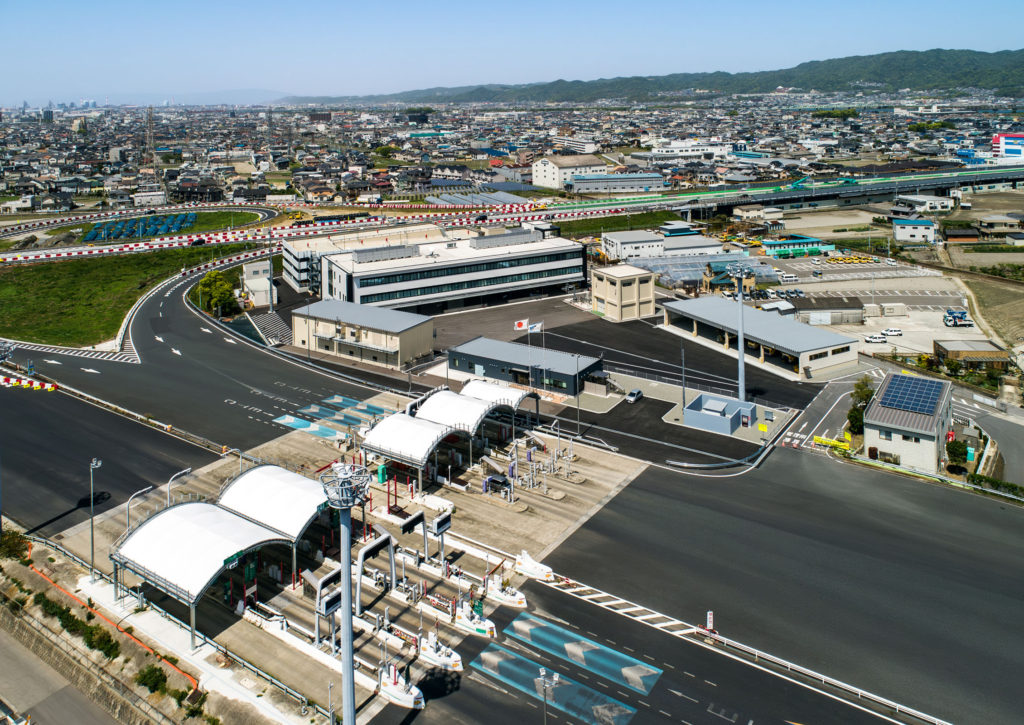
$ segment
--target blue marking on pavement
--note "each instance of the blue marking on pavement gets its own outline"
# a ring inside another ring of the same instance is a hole
[[[543,619],[527,613],[522,613],[504,629],[504,634],[529,644],[543,651],[571,662],[600,676],[644,694],[649,694],[663,671],[649,663],[641,661]]]
[[[364,403],[358,407],[361,410],[365,410],[374,415],[389,415],[395,411],[366,403]]]
[[[334,409],[313,404],[300,408],[297,412],[304,415],[308,415],[320,419],[331,418],[338,412]]]
[[[301,430],[312,435],[325,439],[332,440],[341,440],[347,437],[345,434],[339,431],[289,415],[285,415],[275,419],[274,422],[296,430]]]
[[[361,402],[343,395],[333,395],[321,400],[324,404],[333,406],[340,409],[355,407]]]
[[[547,703],[575,719],[589,723],[608,723],[612,725],[627,725],[636,713],[635,709],[560,674],[557,685],[548,688]],[[538,679],[540,664],[491,642],[470,665],[480,671],[540,701],[544,701],[544,692]]]

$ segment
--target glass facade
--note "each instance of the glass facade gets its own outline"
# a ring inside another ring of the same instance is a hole
[[[577,259],[581,256],[579,250],[570,252],[557,253],[490,262],[442,267],[437,267],[405,273],[400,273],[360,278],[358,282],[359,288],[389,284],[410,282],[427,279],[465,274],[471,274],[530,265]]]
[[[359,302],[366,304],[384,301],[429,295],[453,291],[472,289],[496,285],[581,273],[581,266],[566,267],[490,278],[469,280],[439,285],[406,289],[383,293],[364,295],[360,297]]]

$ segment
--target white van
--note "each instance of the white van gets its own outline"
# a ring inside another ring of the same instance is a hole
[[[896,260],[889,258],[887,259],[886,260],[886,264],[889,266],[897,266],[898,264]]]
[[[799,278],[794,274],[786,272],[778,274],[780,283],[787,284],[796,283]]]

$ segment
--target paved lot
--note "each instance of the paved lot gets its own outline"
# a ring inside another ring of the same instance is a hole
[[[942,316],[946,306],[934,305],[923,308],[913,309],[905,316],[868,318],[863,325],[830,325],[829,329],[861,339],[864,352],[887,352],[895,347],[898,352],[933,354],[934,349],[933,340],[984,340],[988,338],[977,327],[947,328],[942,321]],[[885,343],[863,343],[864,335],[878,334],[885,328],[896,328],[902,331],[902,336],[889,337]]]
[[[1007,577],[1024,555],[1024,542],[1018,534],[1024,522],[1024,511],[995,502],[904,478],[833,462],[822,456],[784,449],[776,451],[760,469],[740,478],[693,478],[651,468],[546,559],[556,571],[687,621],[701,621],[707,608],[715,611],[717,628],[724,634],[941,717],[960,722],[1015,722],[1019,717],[1016,675],[1024,634],[1016,622],[1024,587],[1020,577]]]
[[[112,725],[117,722],[81,692],[70,685],[67,679],[39,659],[6,631],[0,630],[0,694],[2,699],[21,713],[32,717],[34,723],[74,723],[78,725]]]
[[[529,319],[531,323],[544,322],[544,326],[549,330],[595,318],[592,314],[564,302],[564,296],[494,307],[483,308],[437,316],[434,320],[436,335],[435,348],[446,349],[481,335],[507,341],[512,340],[522,334],[513,327],[515,320]]]

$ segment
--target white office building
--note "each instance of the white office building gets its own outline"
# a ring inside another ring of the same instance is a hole
[[[368,305],[404,309],[433,314],[449,309],[504,301],[531,294],[556,293],[581,286],[585,281],[585,252],[582,244],[557,237],[544,238],[543,233],[532,229],[519,229],[507,233],[425,243],[354,249],[322,256],[321,295],[323,299],[337,299]]]
[[[894,239],[897,243],[923,243],[934,244],[936,236],[936,226],[933,221],[922,219],[892,219]]]
[[[731,144],[724,143],[717,139],[705,140],[698,139],[668,140],[663,139],[656,142],[649,153],[649,157],[654,161],[680,159],[712,159],[723,158],[730,154],[732,150]],[[644,154],[636,154],[642,157]]]
[[[532,163],[532,183],[536,186],[555,189],[564,189],[569,183],[573,176],[580,176],[604,174],[607,168],[607,164],[596,156],[585,154],[580,155],[546,156]]]
[[[626,260],[648,258],[717,254],[722,253],[723,245],[720,240],[697,234],[666,237],[660,234],[644,231],[605,232],[602,236],[602,251],[608,259]]]
[[[897,204],[901,202],[912,207],[917,213],[923,213],[941,211],[951,211],[954,207],[955,199],[951,197],[940,197],[932,195],[899,195],[896,200]]]

